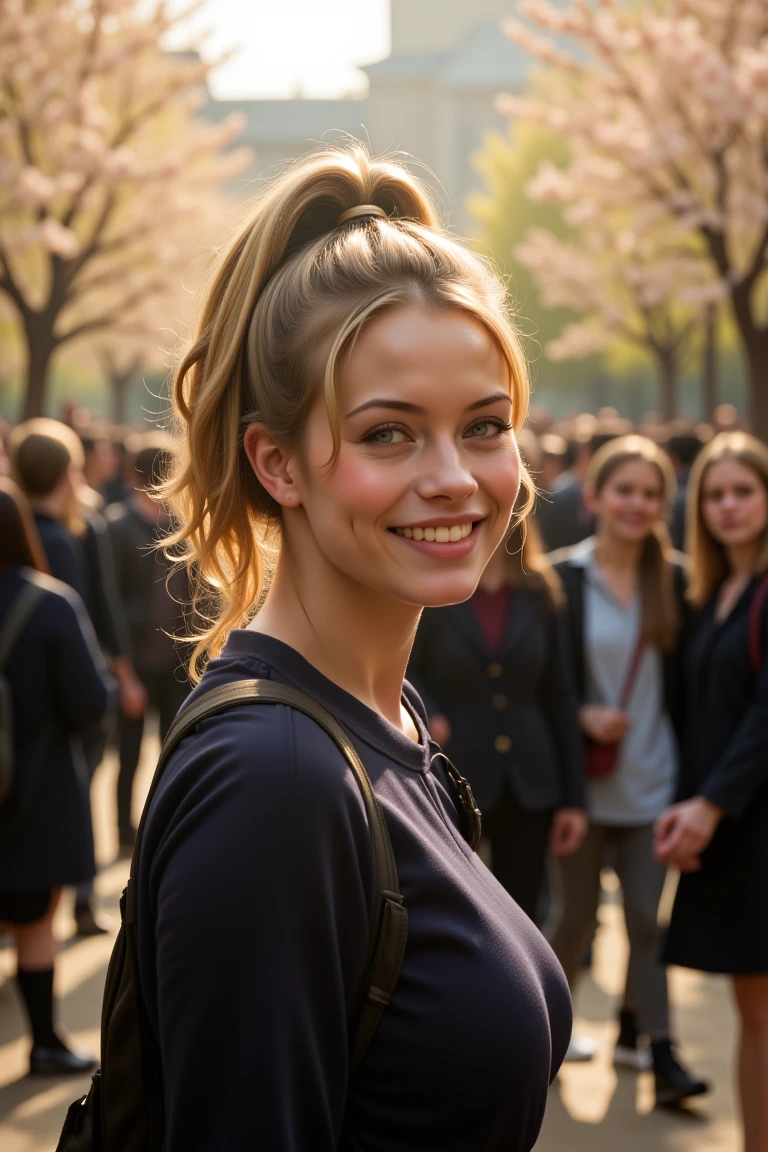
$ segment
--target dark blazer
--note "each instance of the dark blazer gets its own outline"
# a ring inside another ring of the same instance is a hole
[[[13,703],[15,781],[11,795],[0,810],[0,889],[27,889],[57,887],[90,879],[95,873],[87,772],[80,735],[103,718],[115,686],[106,672],[89,621],[79,597],[65,584],[27,569],[13,567],[0,576],[0,621],[27,580],[42,584],[47,593],[27,623],[7,663],[5,673],[10,684]]]
[[[76,591],[81,600],[85,601],[86,591],[83,558],[75,536],[65,527],[47,513],[35,512],[34,516],[35,522],[51,576],[55,579],[63,582]]]
[[[572,665],[579,700],[583,703],[586,698],[586,672],[584,594],[585,570],[581,563],[577,563],[575,549],[563,549],[549,557],[563,582],[567,598],[567,615]],[[682,744],[685,720],[685,649],[690,630],[691,615],[685,597],[685,570],[682,562],[675,564],[675,593],[681,620],[681,630],[678,642],[673,650],[663,654],[664,697],[665,707],[673,726],[678,744]]]
[[[768,611],[764,610],[761,624],[762,646],[762,670],[757,676],[750,659],[748,633],[750,607],[760,582],[755,577],[722,625],[715,622],[715,598],[708,604],[701,614],[690,649],[689,666],[689,720],[684,748],[681,795],[702,794],[735,818],[743,817],[748,807],[760,803],[765,814],[764,834],[768,837]]]
[[[553,609],[544,591],[522,588],[513,590],[505,639],[499,653],[490,652],[470,603],[423,611],[407,674],[422,695],[431,714],[444,713],[452,725],[452,736],[444,751],[470,781],[480,810],[494,808],[507,781],[519,804],[530,811],[584,806],[583,758],[577,718],[577,703],[569,664],[562,613]]]
[[[594,519],[584,505],[582,483],[575,479],[563,487],[552,492],[543,493],[536,502],[535,519],[547,551],[552,551],[577,544],[594,533]]]
[[[142,653],[147,643],[150,606],[154,592],[153,586],[159,581],[165,587],[170,565],[161,552],[153,547],[162,531],[160,527],[146,519],[130,500],[124,503],[109,506],[106,511],[106,519],[114,558],[118,592],[125,612],[136,666],[142,668]],[[189,584],[184,571],[176,571],[171,576],[168,586],[169,633],[178,635],[188,631],[184,606],[189,600]],[[178,664],[186,655],[180,648]]]

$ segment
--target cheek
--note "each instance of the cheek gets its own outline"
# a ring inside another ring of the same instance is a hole
[[[323,484],[328,497],[324,501],[328,507],[334,507],[346,521],[352,518],[374,520],[385,513],[399,498],[409,485],[398,468],[376,464],[361,458],[346,458],[342,456],[332,474]]]
[[[758,532],[763,531],[768,524],[768,497],[765,492],[757,492],[749,501],[747,505],[748,514],[751,526]]]

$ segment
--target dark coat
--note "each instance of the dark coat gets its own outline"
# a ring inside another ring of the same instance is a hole
[[[35,512],[35,521],[51,575],[74,589],[83,601],[100,645],[110,656],[124,656],[129,654],[129,638],[124,612],[117,593],[111,545],[104,516],[94,511],[87,514],[83,538],[75,537],[68,529],[46,513]]]
[[[563,487],[552,492],[543,493],[538,499],[535,512],[535,518],[546,550],[551,551],[574,545],[589,537],[594,531],[594,519],[585,506],[583,495],[583,483],[574,479]]]
[[[11,795],[0,811],[0,889],[27,889],[57,887],[90,879],[95,873],[87,771],[79,734],[98,722],[106,712],[114,685],[106,672],[81,600],[67,585],[26,569],[11,568],[0,577],[0,621],[27,580],[42,584],[48,592],[27,623],[5,667],[13,698],[15,783]]]
[[[715,599],[703,610],[689,652],[689,710],[679,794],[681,799],[702,794],[726,812],[702,858],[701,870],[680,877],[665,950],[666,962],[708,971],[733,974],[768,973],[768,610],[764,610],[761,624],[763,669],[756,675],[749,656],[748,627],[750,608],[759,581],[753,580],[723,624],[715,621]]]
[[[664,683],[664,705],[674,730],[678,745],[682,744],[685,720],[686,703],[685,652],[690,629],[691,615],[685,597],[685,571],[681,562],[675,565],[675,592],[681,623],[681,629],[676,647],[662,656]],[[563,583],[567,598],[567,615],[572,665],[579,700],[582,704],[586,699],[587,669],[586,664],[584,602],[585,568],[575,561],[570,549],[564,549],[550,558]]]
[[[442,712],[451,723],[452,735],[445,751],[472,786],[479,808],[489,810],[496,804],[507,781],[518,803],[529,811],[584,806],[583,760],[576,699],[568,658],[562,612],[554,610],[544,590],[521,588],[512,591],[506,634],[499,654],[491,653],[470,603],[423,611],[407,674],[422,694],[430,713]]]
[[[162,553],[154,547],[162,532],[161,527],[151,522],[129,500],[124,503],[109,506],[106,511],[106,519],[114,558],[118,592],[126,615],[136,668],[143,669],[142,653],[146,648],[148,639],[149,617],[154,585],[159,582],[166,586],[170,565]],[[185,634],[189,629],[184,606],[189,600],[189,585],[185,572],[177,570],[171,574],[167,592],[169,616],[167,631],[173,635]],[[177,667],[187,655],[182,645],[178,650],[178,659],[172,656],[173,668]]]
[[[177,746],[148,811],[138,873],[138,963],[149,1021],[162,1052],[166,1152],[227,1152],[255,1147],[273,1152],[423,1152],[530,1152],[538,1137],[550,1082],[560,1065],[571,1032],[571,1008],[564,976],[545,940],[467,845],[445,772],[426,733],[421,701],[407,684],[404,693],[420,735],[418,745],[279,641],[248,630],[233,630],[221,656],[210,663],[193,699],[208,689],[236,679],[262,677],[296,686],[329,710],[344,727],[365,765],[386,819],[408,916],[408,932],[400,978],[363,1062],[350,1076],[348,1048],[374,908],[372,840],[359,788],[339,750],[317,724],[296,710],[278,705],[240,707],[204,720]]]

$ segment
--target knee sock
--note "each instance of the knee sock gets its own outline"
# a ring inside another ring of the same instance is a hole
[[[33,1038],[33,1045],[50,1048],[64,1047],[63,1043],[57,1035],[53,1024],[53,981],[54,971],[52,967],[44,970],[29,970],[19,969],[17,973],[17,983],[27,1011]]]

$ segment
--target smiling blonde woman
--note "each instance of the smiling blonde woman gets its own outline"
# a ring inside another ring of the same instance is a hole
[[[362,1059],[355,1052],[371,928],[380,916],[369,811],[345,755],[314,719],[286,704],[233,708],[201,721],[175,749],[147,814],[140,859],[138,897],[139,969],[163,1082],[164,1152],[213,1152],[252,1146],[295,1152],[363,1149],[527,1152],[537,1140],[549,1085],[568,1045],[572,1012],[564,976],[544,939],[477,858],[465,819],[472,806],[427,732],[423,704],[403,678],[422,607],[466,600],[509,528],[522,474],[516,441],[529,401],[526,369],[499,278],[440,227],[426,190],[404,169],[354,148],[313,154],[267,187],[246,227],[225,254],[204,302],[196,335],[174,382],[183,448],[168,489],[181,525],[171,543],[197,574],[209,621],[196,649],[198,668],[211,658],[189,707],[219,687],[250,679],[299,690],[335,717],[366,769],[385,820],[408,921],[397,962],[399,977],[389,1000],[373,987],[367,997],[383,1010]]]

